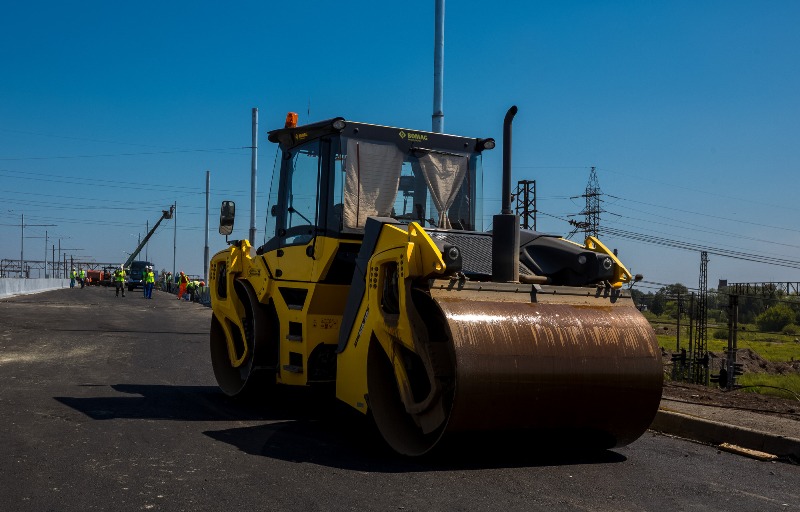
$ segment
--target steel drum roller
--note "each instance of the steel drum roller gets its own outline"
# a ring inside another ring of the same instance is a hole
[[[455,355],[456,387],[447,431],[529,429],[584,431],[605,448],[628,444],[640,436],[648,427],[657,411],[662,389],[662,369],[658,347],[653,331],[641,314],[631,306],[591,306],[567,304],[490,302],[441,297],[436,300],[447,320]]]
[[[566,440],[573,446],[602,449],[626,445],[640,437],[652,422],[659,405],[663,383],[661,357],[653,329],[627,296],[596,296],[590,291],[564,293],[564,287],[537,294],[537,298],[504,285],[495,293],[484,284],[473,284],[462,290],[435,286],[428,295],[415,295],[418,328],[428,333],[421,337],[433,346],[445,342],[451,355],[444,381],[454,383],[439,395],[443,414],[441,427],[423,433],[421,417],[415,421],[403,405],[388,360],[370,351],[370,406],[377,425],[387,442],[399,453],[416,456],[428,452],[448,435],[485,432],[495,437],[504,432],[522,432],[527,444],[546,448],[551,441]],[[441,368],[442,357],[436,357],[433,365]]]

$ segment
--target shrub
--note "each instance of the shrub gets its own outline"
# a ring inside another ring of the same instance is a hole
[[[774,332],[779,331],[794,321],[795,317],[795,313],[790,307],[785,304],[780,303],[768,308],[768,309],[756,317],[756,322],[760,330]]]
[[[784,334],[789,335],[797,335],[800,331],[800,327],[796,324],[792,323],[787,325],[783,328],[781,332]]]
[[[713,333],[713,338],[719,340],[727,340],[728,338],[728,330],[726,329],[716,329]]]

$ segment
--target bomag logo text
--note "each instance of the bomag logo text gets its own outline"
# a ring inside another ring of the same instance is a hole
[[[399,131],[399,135],[401,139],[407,139],[410,141],[428,141],[428,136],[424,134],[409,132]]]
[[[294,136],[295,141],[301,141],[307,138],[309,134],[305,133],[295,133]]]

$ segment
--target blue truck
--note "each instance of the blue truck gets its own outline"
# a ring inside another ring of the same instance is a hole
[[[135,288],[143,286],[143,275],[147,266],[152,266],[152,263],[148,261],[132,261],[127,272],[127,287],[129,291],[133,291]]]

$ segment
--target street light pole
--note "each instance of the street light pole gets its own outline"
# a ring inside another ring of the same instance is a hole
[[[251,164],[251,201],[250,218],[249,239],[251,247],[255,247],[256,227],[256,200],[257,178],[257,163],[258,141],[258,108],[252,108],[252,129]]]
[[[176,273],[176,258],[177,236],[177,201],[175,201],[173,207],[173,222],[174,228],[173,251],[173,280]]]
[[[20,278],[25,278],[24,255],[24,230],[25,226],[24,219],[24,214],[21,214],[21,221],[20,225],[21,229],[21,241],[20,264]],[[48,227],[57,226],[52,224],[29,224],[28,227]]]
[[[209,212],[210,190],[210,171],[206,170],[206,181],[205,216],[205,235],[204,258],[204,282],[208,283],[209,259]]]
[[[443,100],[444,51],[444,34],[445,0],[435,0],[434,55],[434,100],[432,122],[432,131],[435,133],[443,133],[444,125]]]

